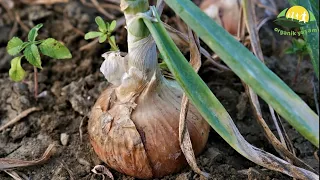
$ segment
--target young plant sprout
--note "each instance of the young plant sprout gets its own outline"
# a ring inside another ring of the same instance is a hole
[[[298,56],[298,64],[297,62],[296,72],[293,80],[293,84],[295,84],[297,80],[299,73],[300,65],[302,60],[304,56],[308,55],[308,51],[306,42],[302,39],[293,39],[292,42],[292,46],[288,48],[285,52],[287,54],[297,54]]]
[[[116,44],[115,36],[113,36],[111,35],[114,30],[116,27],[116,22],[114,19],[111,23],[105,22],[104,21],[100,16],[95,17],[95,21],[98,26],[99,32],[95,31],[87,32],[89,33],[85,34],[85,38],[86,40],[90,39],[99,38],[99,43],[102,43],[106,41],[107,40],[111,47],[111,51],[118,51],[119,49],[117,45]]]
[[[41,54],[48,56],[55,59],[64,59],[73,58],[68,48],[58,41],[52,38],[50,38],[43,40],[36,40],[38,33],[39,29],[44,25],[42,24],[38,24],[29,31],[28,36],[28,42],[23,42],[19,37],[13,37],[8,43],[7,47],[7,51],[10,55],[15,56],[19,54],[19,53],[23,51],[23,55],[18,56],[14,58],[11,62],[11,67],[9,71],[9,75],[12,80],[18,82],[24,80],[26,75],[26,71],[22,68],[21,63],[22,58],[25,57],[28,62],[34,67],[34,95],[37,100],[38,91],[37,68],[42,69]]]

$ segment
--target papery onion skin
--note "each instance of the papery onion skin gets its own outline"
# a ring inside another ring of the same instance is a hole
[[[91,143],[98,156],[110,167],[122,173],[139,178],[146,179],[154,177],[161,177],[181,170],[187,163],[180,148],[179,141],[179,120],[182,92],[179,88],[171,85],[175,82],[171,83],[161,78],[152,82],[136,97],[135,101],[136,105],[131,102],[125,104],[117,102],[114,94],[116,87],[110,86],[103,92],[92,109],[91,115],[88,126],[88,131]],[[187,124],[195,154],[198,155],[204,148],[208,138],[210,127],[192,105],[190,105],[187,118]],[[112,121],[108,121],[107,116],[113,117]]]
[[[204,0],[200,5],[200,9],[202,9],[207,15],[213,19],[219,24],[225,28],[230,34],[235,35],[237,34],[238,30],[238,26],[240,19],[240,7],[238,1],[239,0]]]

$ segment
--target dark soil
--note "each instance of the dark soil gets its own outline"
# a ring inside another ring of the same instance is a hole
[[[33,96],[33,80],[32,67],[24,62],[23,66],[29,74],[24,82],[16,83],[10,80],[8,76],[11,58],[6,52],[6,44],[12,35],[26,39],[27,33],[12,17],[4,8],[0,6],[0,125],[4,124],[24,110],[35,106],[43,109],[31,114],[13,126],[0,133],[0,157],[30,160],[40,157],[49,144],[56,143],[56,149],[54,155],[44,164],[27,168],[20,168],[15,171],[34,180],[102,179],[99,175],[92,174],[91,170],[94,166],[102,163],[94,153],[89,142],[86,127],[90,109],[101,92],[105,89],[108,84],[99,70],[102,61],[101,54],[109,50],[109,45],[103,44],[97,44],[84,51],[79,50],[82,46],[87,44],[81,32],[86,32],[97,29],[93,17],[101,14],[94,8],[82,5],[80,1],[72,0],[66,4],[44,5],[29,5],[17,3],[11,11],[17,13],[23,24],[30,27],[43,22],[44,26],[40,31],[39,39],[50,37],[63,41],[73,54],[72,60],[54,60],[43,57],[43,69],[39,71],[39,90],[40,96],[37,102]],[[279,156],[265,138],[253,115],[241,82],[233,73],[214,71],[210,64],[201,68],[200,74],[216,96],[224,105],[235,121],[243,136],[252,144]],[[203,153],[196,159],[201,169],[211,174],[212,179],[222,180],[229,179],[292,179],[283,174],[267,170],[247,160],[230,147],[218,134],[211,130],[208,143]],[[260,32],[261,41],[267,65],[277,74],[315,110],[315,106],[313,86],[313,69],[310,61],[307,57],[303,60],[299,77],[296,84],[292,84],[298,57],[286,55],[283,52],[290,42],[290,38],[279,37],[273,33],[272,22],[265,24]],[[317,170],[320,166],[313,154],[316,150],[314,146],[297,133],[290,125],[283,123],[292,142],[298,156]],[[202,179],[187,166],[182,172],[162,178],[164,180],[171,180]],[[117,43],[122,51],[126,52],[126,32],[122,25],[116,32]],[[267,122],[275,132],[267,105],[261,101],[264,114]],[[172,12],[166,9],[164,19],[169,23],[174,23]],[[111,170],[116,179],[125,180],[134,179]],[[4,172],[0,172],[0,180],[13,179]],[[117,17],[122,17],[121,13],[116,10],[107,10]],[[280,3],[279,8],[283,9],[286,4]],[[84,134],[81,140],[79,128]],[[64,145],[62,144],[61,136],[68,137],[63,139]],[[318,95],[318,84],[316,87]]]

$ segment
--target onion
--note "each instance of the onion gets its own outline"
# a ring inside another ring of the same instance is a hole
[[[122,173],[139,178],[145,179],[155,177],[161,177],[181,170],[187,163],[179,143],[179,123],[180,109],[183,92],[178,84],[174,81],[165,79],[158,68],[156,45],[147,28],[143,23],[135,14],[141,11],[144,12],[148,6],[147,0],[121,0],[121,7],[126,17],[128,34],[128,53],[126,57],[122,57],[120,52],[109,52],[102,55],[105,59],[100,69],[110,84],[107,88],[100,96],[92,109],[88,125],[88,131],[91,143],[94,150],[101,160],[105,162],[108,166]],[[195,154],[198,155],[204,148],[208,138],[210,127],[195,108],[190,104],[187,117],[187,125]]]
[[[124,103],[117,99],[116,92],[116,87],[110,86],[103,92],[92,109],[91,115],[88,126],[89,130],[90,140],[97,155],[110,167],[122,173],[139,178],[144,178],[161,177],[178,171],[186,165],[187,163],[180,148],[178,131],[179,125],[180,104],[182,95],[182,91],[176,86],[175,82],[170,82],[164,79],[160,80],[154,76],[149,84],[143,90],[139,95]],[[197,156],[204,148],[208,138],[209,126],[191,104],[190,106],[187,118],[187,124],[194,150]]]

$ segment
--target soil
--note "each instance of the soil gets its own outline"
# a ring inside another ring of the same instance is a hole
[[[31,27],[41,22],[45,26],[40,30],[39,39],[50,37],[63,41],[73,54],[72,60],[53,60],[42,56],[44,69],[39,70],[39,97],[37,102],[33,96],[33,67],[23,62],[23,67],[29,73],[25,81],[18,83],[11,81],[8,76],[11,58],[6,52],[6,44],[12,35],[26,39],[27,31],[20,26],[4,8],[0,6],[0,125],[4,124],[26,109],[33,107],[42,107],[41,111],[32,113],[13,126],[0,132],[0,158],[12,158],[28,160],[39,158],[48,146],[53,143],[57,145],[54,154],[45,164],[14,170],[19,174],[23,174],[33,180],[60,180],[75,179],[84,180],[103,179],[98,175],[93,174],[91,170],[94,166],[102,163],[94,153],[88,139],[86,127],[90,109],[101,92],[107,87],[108,83],[99,71],[102,60],[101,55],[110,48],[107,44],[97,44],[86,50],[80,52],[80,48],[88,43],[83,37],[83,32],[96,29],[94,17],[101,14],[93,7],[84,6],[80,1],[72,0],[66,4],[42,5],[30,5],[17,3],[11,11],[17,13],[24,25]],[[216,71],[212,64],[201,67],[200,75],[222,103],[233,118],[243,136],[252,144],[273,154],[278,155],[265,138],[253,115],[242,85],[238,77],[232,73]],[[315,110],[314,89],[313,83],[316,84],[316,94],[319,95],[318,84],[315,79],[311,62],[306,56],[303,60],[297,82],[293,84],[297,60],[297,56],[284,54],[284,49],[289,46],[290,38],[277,36],[273,31],[274,25],[271,21],[264,25],[260,32],[261,41],[267,65],[272,70],[278,75]],[[211,179],[221,180],[230,179],[238,180],[245,179],[292,179],[287,176],[276,172],[267,170],[247,160],[230,147],[218,134],[211,130],[208,142],[204,151],[197,159],[198,164],[201,169],[211,174]],[[294,146],[297,156],[315,168],[319,170],[319,163],[314,157],[315,147],[295,131],[291,126],[284,122],[285,128]],[[202,179],[187,166],[182,172],[161,178],[163,180],[175,180]],[[126,52],[126,31],[122,25],[115,33],[118,45],[122,51]],[[264,116],[273,131],[276,132],[269,114],[267,105],[261,100]],[[164,20],[170,24],[175,22],[173,14],[169,9],[165,9]],[[123,180],[135,179],[111,170],[116,179]],[[0,179],[6,180],[13,179],[4,172],[0,172]],[[107,10],[119,18],[122,16],[120,12],[114,9]],[[278,1],[279,9],[284,9],[286,4]]]

